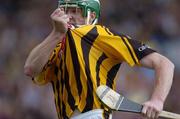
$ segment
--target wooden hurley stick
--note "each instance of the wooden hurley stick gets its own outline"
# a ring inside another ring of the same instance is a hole
[[[108,107],[113,110],[118,111],[130,112],[137,113],[141,113],[142,111],[143,105],[137,103],[130,100],[116,92],[110,88],[104,85],[102,85],[97,88],[96,92],[101,101]],[[171,119],[180,119],[180,114],[178,114],[166,111],[162,111],[159,116],[159,117],[163,117]]]

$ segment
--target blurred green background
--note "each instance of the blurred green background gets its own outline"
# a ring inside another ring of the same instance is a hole
[[[57,0],[5,0],[1,0],[0,3],[0,119],[57,119],[54,102],[52,89],[50,85],[42,86],[38,86],[32,83],[31,79],[27,77],[23,74],[23,65],[28,55],[32,48],[42,41],[52,29],[50,15],[57,7]],[[180,52],[180,0],[101,0],[102,8],[99,23],[117,31],[130,36],[134,39],[139,40],[148,44],[153,48],[173,61],[176,67],[175,72],[173,85],[165,105],[165,110],[172,111],[180,114],[180,105],[179,101],[180,97]],[[153,87],[154,79],[154,71],[138,67],[130,68],[127,64],[123,64],[117,77],[118,81],[117,90],[126,96],[137,102],[143,103],[145,101],[150,97]],[[137,119],[142,118],[141,115],[128,113],[114,113],[113,119]]]

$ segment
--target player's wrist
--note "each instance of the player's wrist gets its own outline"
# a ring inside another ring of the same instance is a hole
[[[52,30],[49,36],[51,40],[51,41],[55,41],[57,43],[62,40],[65,35],[65,33],[61,33],[57,31],[53,30]]]
[[[165,99],[160,96],[152,96],[150,100],[156,102],[158,102],[164,104],[165,100]]]
[[[67,31],[65,30],[66,31],[61,30],[63,31],[59,30],[55,29],[57,28],[53,28],[51,32],[51,35],[59,37],[61,37],[63,34],[64,36]]]
[[[149,101],[151,102],[156,106],[157,106],[159,111],[163,111],[162,110],[164,106],[164,100],[157,98],[153,98]]]
[[[57,34],[57,33],[64,34],[66,33],[68,29],[67,25],[62,25],[64,26],[54,26],[52,31]]]

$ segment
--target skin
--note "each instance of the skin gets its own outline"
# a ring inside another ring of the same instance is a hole
[[[32,50],[27,59],[24,68],[24,72],[27,76],[34,77],[38,75],[42,70],[44,66],[47,62],[49,58],[50,55],[55,47],[57,43],[61,42],[61,41],[65,34],[68,28],[68,24],[75,24],[82,25],[86,23],[86,19],[82,14],[82,10],[80,9],[71,8],[66,11],[66,13],[65,14],[64,8],[58,8],[51,14],[52,24],[53,28],[51,32],[43,42],[38,45]],[[165,100],[168,94],[172,84],[174,70],[174,66],[172,62],[170,61],[165,57],[157,53],[153,53],[143,58],[140,62],[143,67],[150,68],[155,70],[155,76],[156,82],[154,90],[151,97],[148,101],[144,103],[144,107],[143,108],[142,113],[146,118],[151,119],[156,119],[161,111],[162,111]],[[92,12],[90,16],[90,22],[91,20],[92,22],[95,17],[95,13]]]
[[[170,90],[172,84],[174,71],[174,64],[169,60],[165,57],[157,53],[153,53],[143,58],[140,62],[142,66],[147,68],[154,69],[155,71],[155,77],[156,81],[155,85],[154,90],[151,97],[149,101],[145,102],[144,105],[142,112],[143,115],[150,119],[157,119],[159,114],[163,109],[163,106],[167,96]]]
[[[28,76],[33,77],[37,76],[42,70],[44,66],[47,62],[49,58],[50,55],[58,42],[62,42],[61,41],[65,35],[66,31],[67,33],[68,25],[71,24],[79,24],[77,25],[85,24],[86,20],[86,18],[82,16],[82,11],[83,10],[74,8],[67,9],[66,14],[63,8],[58,8],[51,14],[52,24],[53,28],[51,32],[44,41],[35,47],[30,53],[25,63],[24,69],[24,73]],[[90,16],[90,21],[93,21],[94,17],[95,19],[95,14],[93,11]]]

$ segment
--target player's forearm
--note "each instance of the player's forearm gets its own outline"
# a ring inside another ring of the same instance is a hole
[[[172,84],[174,71],[174,67],[173,63],[170,62],[167,58],[163,57],[162,58],[159,63],[160,64],[156,64],[155,69],[156,82],[155,85],[154,90],[152,95],[151,100],[158,100],[164,102],[170,90]]]
[[[25,74],[32,77],[36,76],[39,72],[40,73],[44,66],[47,62],[50,56],[50,55],[57,44],[62,39],[63,35],[57,32],[52,31],[46,39],[32,50],[27,59],[25,63],[24,70]]]

